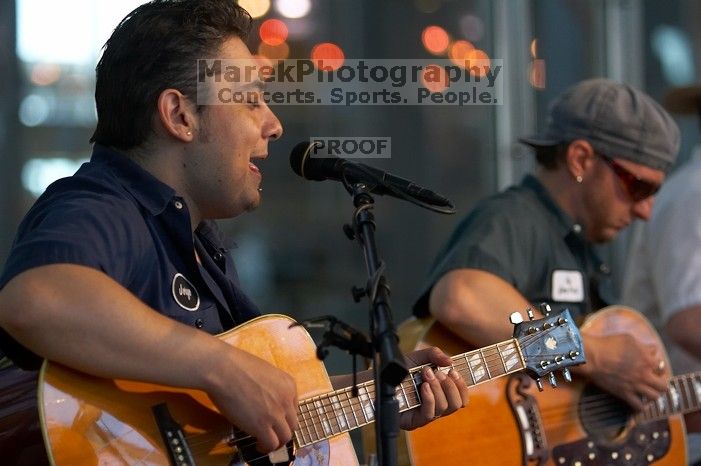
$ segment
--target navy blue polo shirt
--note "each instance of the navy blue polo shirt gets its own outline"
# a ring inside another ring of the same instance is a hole
[[[22,221],[0,279],[0,289],[21,272],[43,265],[64,263],[87,266],[102,271],[130,291],[155,310],[175,320],[213,334],[219,333],[260,314],[259,310],[241,290],[234,264],[216,224],[211,221],[202,221],[193,234],[187,204],[172,188],[161,182],[126,156],[112,149],[95,145],[91,159],[72,176],[57,181],[47,188]],[[0,335],[0,349],[19,365],[33,368],[40,360],[3,331]]]
[[[534,176],[526,176],[521,184],[483,200],[462,220],[436,258],[427,283],[413,309],[415,316],[426,316],[429,312],[428,306],[430,293],[434,285],[442,276],[455,269],[468,268],[483,270],[498,276],[513,286],[532,304],[548,303],[554,312],[569,308],[575,318],[581,318],[605,305],[601,290],[610,288],[609,268],[599,257],[593,246],[585,240],[583,228],[561,209],[540,182]]]

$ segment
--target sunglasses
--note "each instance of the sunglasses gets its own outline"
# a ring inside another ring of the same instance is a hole
[[[601,154],[597,154],[608,164],[621,181],[631,198],[635,202],[639,202],[655,194],[660,189],[660,185],[641,179],[610,158]]]

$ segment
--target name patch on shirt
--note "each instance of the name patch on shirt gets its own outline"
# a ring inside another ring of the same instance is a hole
[[[552,275],[552,281],[551,296],[554,301],[567,302],[582,302],[584,299],[584,282],[582,272],[575,270],[555,270]]]
[[[175,300],[181,307],[189,311],[195,311],[199,308],[200,302],[199,294],[193,285],[181,274],[177,273],[173,278],[172,287],[172,293]]]

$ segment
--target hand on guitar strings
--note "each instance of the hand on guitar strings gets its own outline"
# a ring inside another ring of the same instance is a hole
[[[668,388],[669,374],[665,369],[664,356],[659,350],[657,346],[642,343],[631,335],[623,334],[604,336],[585,335],[583,337],[587,354],[587,363],[582,366],[582,373],[588,377],[591,381],[606,391],[624,400],[636,411],[641,410],[646,404],[659,398]]]
[[[262,453],[269,453],[283,446],[292,439],[292,434],[298,427],[297,407],[298,399],[295,380],[288,374],[265,361],[249,353],[233,348],[231,353],[233,360],[228,364],[222,364],[214,374],[212,387],[208,387],[207,392],[212,400],[222,413],[226,417],[241,430],[256,438],[256,449]]]
[[[437,347],[432,347],[412,352],[405,356],[409,367],[413,367],[428,364],[439,366],[439,368],[424,367],[421,372],[424,382],[420,388],[422,405],[418,408],[400,414],[400,427],[405,430],[412,430],[422,426],[441,416],[448,415],[467,405],[468,401],[468,387],[464,380],[457,370],[453,368],[447,371],[441,367],[445,368],[451,366],[451,359]]]

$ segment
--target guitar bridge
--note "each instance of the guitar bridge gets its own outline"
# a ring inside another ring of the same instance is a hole
[[[195,466],[195,462],[185,438],[184,432],[178,423],[172,417],[165,402],[152,407],[152,411],[157,425],[172,465],[175,466]]]
[[[507,384],[506,393],[509,404],[513,412],[520,431],[523,457],[522,462],[524,466],[533,462],[537,465],[545,464],[548,458],[548,448],[537,405],[537,401],[526,392],[532,383],[531,378],[522,374],[518,374],[510,377]]]

